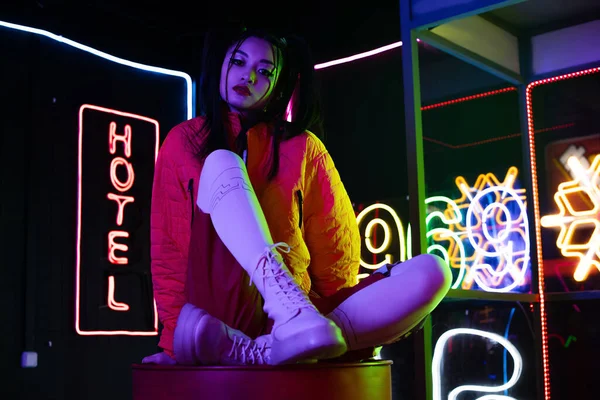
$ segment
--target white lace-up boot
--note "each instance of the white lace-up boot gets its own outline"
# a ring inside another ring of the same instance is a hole
[[[274,322],[271,334],[272,338],[271,359],[273,364],[281,364],[312,359],[320,359],[337,357],[345,352],[347,347],[341,331],[336,324],[319,313],[303,290],[297,285],[288,269],[285,265],[278,251],[289,252],[290,248],[284,243],[278,243],[267,247],[258,261],[254,270],[249,272],[251,276],[251,282],[255,284],[264,299],[264,310]]]
[[[274,322],[271,359],[274,364],[290,363],[307,359],[331,358],[343,354],[346,350],[346,344],[339,328],[331,321],[320,314],[294,280],[278,251],[289,252],[289,246],[284,243],[274,244],[268,225],[242,159],[234,153],[226,150],[216,150],[207,157],[203,166],[198,189],[197,205],[204,212],[210,214],[212,223],[219,237],[239,263],[249,275],[264,299],[264,310]]]
[[[190,304],[185,304],[181,311],[174,334],[174,352],[177,363],[192,365],[265,365],[270,364],[271,340],[271,335],[265,335],[253,340],[240,331],[231,328],[221,321],[201,309]]]

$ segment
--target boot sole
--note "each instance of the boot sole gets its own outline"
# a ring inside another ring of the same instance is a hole
[[[338,357],[346,352],[347,346],[344,340],[340,329],[333,323],[300,332],[284,340],[277,340],[274,336],[273,339],[270,356],[271,360],[271,364],[275,365],[295,363],[301,361],[320,359],[325,359]],[[324,342],[323,338],[328,338]]]
[[[197,364],[195,353],[195,331],[199,321],[204,313],[199,309],[190,304],[185,304],[182,309],[178,318],[174,334],[173,345],[175,358],[178,364],[191,365]]]

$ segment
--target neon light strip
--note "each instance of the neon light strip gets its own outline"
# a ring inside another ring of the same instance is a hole
[[[448,225],[461,223],[462,219],[462,215],[459,208],[455,202],[449,198],[445,196],[433,196],[426,199],[425,202],[426,205],[430,204],[434,202],[441,202],[445,203],[447,210],[452,211],[454,217],[450,219],[445,216],[444,212],[438,211],[434,211],[428,214],[426,218],[426,225],[428,225],[432,219],[436,217],[440,218],[443,223]]]
[[[516,87],[509,87],[500,89],[473,95],[451,100],[438,103],[426,106],[421,107],[422,112],[423,111],[438,108],[450,105],[468,101],[481,98],[487,97],[507,92],[516,91]]]
[[[186,81],[187,93],[186,97],[187,111],[187,119],[194,118],[194,111],[192,106],[193,102],[193,88],[191,76],[181,71],[172,70],[159,67],[151,66],[131,61],[111,55],[74,41],[41,29],[34,28],[2,21],[0,21],[0,26],[43,36],[79,49],[119,64],[143,70],[182,78]]]
[[[403,42],[399,41],[376,49],[361,53],[351,56],[338,59],[323,63],[317,64],[313,67],[316,70],[328,68],[332,66],[338,65],[350,62],[360,59],[365,58],[381,53],[397,48],[402,47],[402,43]]]
[[[458,235],[458,234],[449,229],[443,228],[435,228],[427,231],[426,237],[428,240],[431,236],[438,235],[443,240],[450,240],[451,237],[458,248],[458,257],[460,261],[459,272],[455,282],[451,286],[452,289],[457,289],[463,281],[466,273],[466,264],[465,255],[466,253],[462,239]],[[432,255],[435,250],[440,252],[448,266],[452,266],[450,259],[450,256],[446,248],[438,244],[433,244],[427,248],[427,253]]]
[[[504,338],[508,341],[510,328],[515,311],[515,308],[512,308],[510,312],[508,321],[505,330]],[[505,348],[503,352],[503,377],[505,384],[508,380],[507,375],[507,349]],[[504,394],[504,395],[508,395],[508,389],[505,389]]]
[[[544,375],[544,392],[546,400],[550,399],[549,359],[548,350],[547,323],[547,318],[545,308],[545,293],[544,270],[542,248],[541,229],[537,171],[535,140],[532,104],[532,90],[536,87],[545,84],[600,72],[600,67],[589,69],[533,82],[526,86],[526,100],[527,122],[529,139],[531,179],[533,191],[533,199],[535,226],[537,258],[538,266],[538,284],[542,345],[542,352]]]
[[[154,331],[127,331],[123,330],[115,331],[85,331],[80,329],[80,302],[81,280],[81,244],[82,222],[81,216],[82,210],[82,157],[83,135],[83,114],[84,110],[89,109],[116,115],[142,120],[151,123],[155,125],[155,163],[158,155],[160,136],[158,121],[138,115],[92,105],[85,104],[80,107],[79,114],[78,164],[77,205],[77,227],[76,250],[76,275],[75,284],[76,288],[75,301],[76,305],[75,316],[75,326],[76,332],[80,335],[117,335],[140,336],[154,336],[158,335],[158,317],[156,303],[154,300]]]
[[[496,386],[470,385],[464,385],[454,388],[448,395],[447,400],[456,400],[460,393],[467,391],[492,393],[506,390],[514,386],[518,380],[521,374],[523,365],[522,358],[515,346],[502,336],[493,333],[480,330],[465,328],[456,328],[448,331],[441,335],[435,346],[432,364],[432,374],[433,400],[442,400],[441,387],[441,372],[442,360],[446,343],[452,338],[459,335],[474,335],[483,337],[499,343],[510,353],[514,361],[514,366],[513,373],[510,379],[502,385]],[[499,400],[515,399],[511,397],[495,394],[480,397],[476,400],[490,400],[494,399]]]

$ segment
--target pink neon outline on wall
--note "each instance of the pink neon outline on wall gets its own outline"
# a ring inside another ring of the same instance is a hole
[[[154,316],[154,331],[130,331],[126,330],[104,331],[85,331],[80,328],[80,288],[81,284],[80,280],[81,256],[81,229],[82,191],[82,152],[83,130],[83,112],[87,109],[103,112],[120,116],[142,120],[154,124],[156,129],[155,146],[155,163],[158,156],[160,135],[158,121],[135,114],[123,112],[112,109],[87,104],[80,106],[79,115],[78,152],[78,172],[77,195],[77,226],[76,249],[76,277],[75,281],[76,291],[75,300],[76,304],[75,317],[75,327],[77,334],[84,336],[99,335],[153,336],[158,336],[158,314],[155,300],[153,300]]]

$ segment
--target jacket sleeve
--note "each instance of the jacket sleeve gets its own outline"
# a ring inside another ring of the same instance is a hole
[[[169,134],[160,151],[156,163],[152,194],[151,215],[151,269],[154,295],[159,318],[163,325],[159,346],[169,355],[173,357],[173,335],[178,315],[186,300],[185,293],[185,282],[187,274],[187,267],[189,240],[191,232],[191,210],[186,189],[186,184],[179,175],[182,169],[178,167],[183,152],[182,135],[174,129]]]
[[[321,296],[329,296],[344,287],[355,286],[360,262],[360,237],[354,211],[352,205],[331,157],[323,145],[317,140],[315,156],[311,157],[309,152],[306,166],[305,203],[305,240],[311,256],[309,271],[311,277],[313,290]]]

